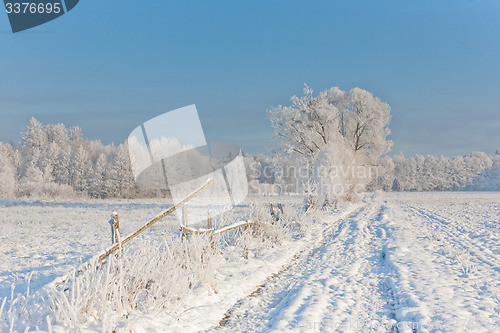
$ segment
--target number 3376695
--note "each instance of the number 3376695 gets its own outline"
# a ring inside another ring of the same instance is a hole
[[[48,14],[53,13],[57,14],[61,12],[61,3],[23,3],[16,2],[12,3],[6,3],[6,11],[8,15],[12,13],[17,14],[37,14],[35,13],[41,14],[46,13]]]

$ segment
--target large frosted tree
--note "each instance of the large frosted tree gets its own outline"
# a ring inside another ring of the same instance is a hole
[[[348,92],[343,91],[337,87],[331,88],[315,96],[310,88],[306,84],[303,97],[292,96],[290,106],[281,106],[274,108],[269,111],[271,122],[275,130],[275,134],[280,140],[284,149],[292,157],[299,159],[303,165],[309,169],[309,182],[313,180],[316,169],[320,169],[319,176],[323,182],[323,188],[328,195],[337,197],[339,193],[333,193],[333,187],[344,189],[342,195],[347,199],[353,199],[353,191],[365,185],[370,175],[367,171],[362,174],[359,169],[363,167],[375,166],[380,156],[389,151],[392,144],[387,138],[390,133],[389,127],[390,119],[390,106],[363,89],[355,88]]]

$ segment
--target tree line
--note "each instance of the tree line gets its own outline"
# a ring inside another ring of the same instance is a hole
[[[281,143],[280,153],[276,153],[271,164],[266,157],[254,162],[266,165],[267,172],[257,172],[260,177],[271,174],[270,179],[262,179],[261,182],[271,182],[281,187],[279,191],[309,192],[325,201],[342,199],[355,201],[364,190],[408,191],[434,191],[457,190],[500,190],[500,154],[490,155],[480,152],[476,152],[463,156],[450,157],[429,155],[425,156],[418,155],[408,158],[401,154],[393,156],[387,155],[393,144],[388,138],[390,131],[390,106],[366,90],[355,88],[347,92],[334,87],[314,95],[312,90],[306,84],[303,97],[292,96],[291,105],[272,108],[269,113],[275,136]],[[306,176],[301,171],[305,168],[309,169]],[[343,191],[336,191],[339,187]]]
[[[390,106],[359,87],[346,93],[338,88],[331,88],[315,96],[310,88],[306,86],[303,97],[292,97],[290,106],[279,106],[268,111],[277,137],[281,143],[281,149],[270,155],[244,155],[250,191],[254,193],[305,193],[318,192],[318,183],[328,189],[320,194],[321,200],[354,199],[356,187],[364,190],[405,191],[490,190],[500,190],[500,154],[489,155],[481,152],[474,152],[468,155],[451,157],[428,155],[418,155],[408,158],[401,153],[393,156],[387,155],[393,143],[386,139],[390,132]],[[0,143],[0,197],[52,197],[127,198],[165,196],[165,191],[147,191],[139,189],[134,181],[127,144],[113,145],[104,145],[100,141],[86,140],[78,127],[66,128],[63,124],[45,125],[32,118],[22,134],[22,141],[16,145]],[[345,190],[341,193],[333,193],[332,187],[339,184]]]
[[[61,124],[53,125],[43,125],[33,117],[22,135],[22,141],[17,147],[10,144],[0,143],[0,196],[5,197],[68,197],[85,196],[93,198],[110,198],[136,196],[137,192],[132,174],[127,147],[123,144],[116,146],[103,144],[99,141],[85,140],[81,131],[78,127],[68,128]]]

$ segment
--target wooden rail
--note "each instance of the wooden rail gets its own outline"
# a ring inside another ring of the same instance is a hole
[[[215,181],[213,179],[209,179],[207,182],[190,195],[180,202],[161,213],[135,232],[124,239],[121,243],[117,243],[112,246],[101,254],[98,258],[99,262],[104,259],[110,255],[115,252],[122,246],[139,235],[146,230],[156,223],[172,213],[184,205],[189,201],[198,195],[210,185]]]
[[[216,230],[212,227],[211,227],[207,229],[196,229],[191,227],[185,226],[181,226],[181,230],[183,234],[188,235],[198,235],[205,234],[216,235],[233,230],[234,229],[242,227],[247,227],[253,223],[253,221],[242,221]]]
[[[171,207],[158,215],[134,233],[128,236],[122,241],[120,241],[119,226],[118,214],[113,211],[111,223],[113,241],[117,242],[101,254],[97,256],[98,261],[102,261],[113,253],[121,249],[123,245],[139,235],[153,225],[172,213],[198,195],[210,185],[214,182],[214,179],[210,179],[204,184],[187,197],[177,204]],[[46,286],[48,288],[54,288],[62,283],[66,282],[69,278],[71,276],[67,274],[61,277],[58,277]],[[91,267],[91,261],[82,264],[76,271],[75,275],[78,275],[85,270]],[[100,267],[103,263],[102,263],[96,267]]]

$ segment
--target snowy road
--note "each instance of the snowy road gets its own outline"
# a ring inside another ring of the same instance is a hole
[[[289,331],[312,332],[316,331],[343,332],[500,332],[500,206],[497,195],[452,197],[441,194],[390,194],[374,200],[348,218],[339,221],[326,230],[313,248],[297,258],[291,268],[266,283],[250,296],[239,301],[230,311],[226,323],[213,331]]]

